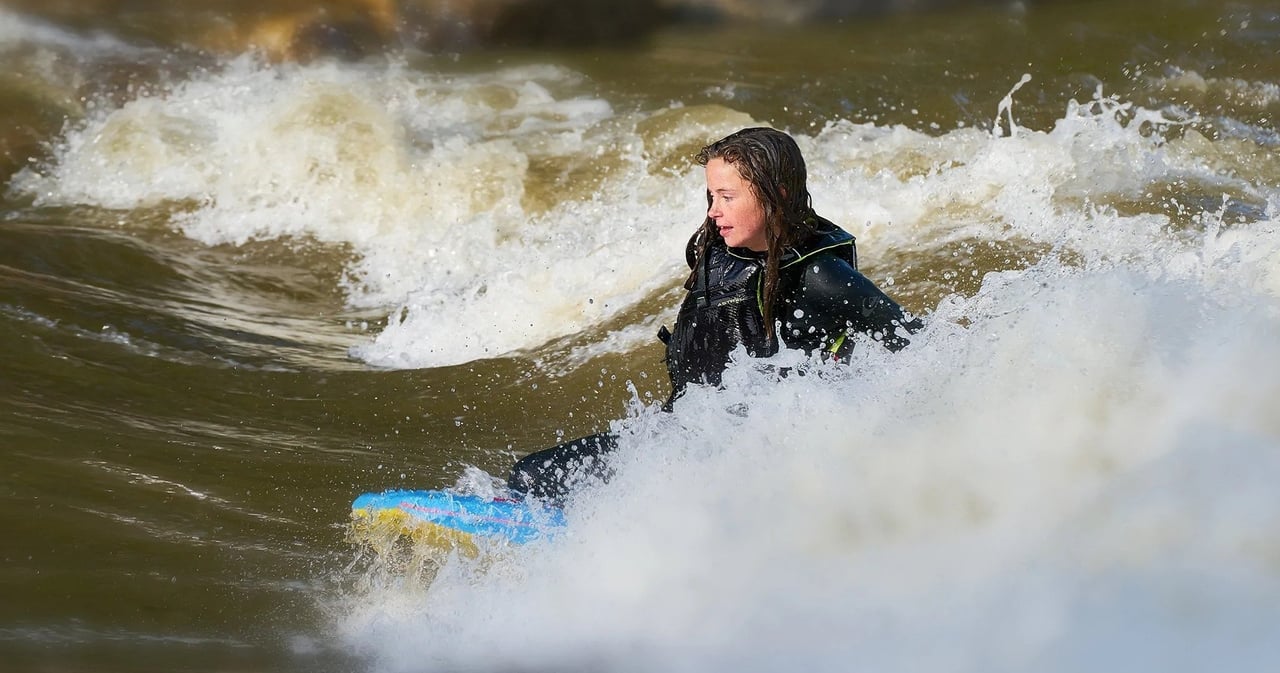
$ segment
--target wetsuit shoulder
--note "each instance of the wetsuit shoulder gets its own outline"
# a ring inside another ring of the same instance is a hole
[[[906,336],[920,327],[919,320],[909,319],[901,306],[855,268],[843,250],[833,247],[809,255],[800,261],[799,277],[788,314],[796,324],[788,331],[798,335],[809,334],[822,336],[823,348],[835,348],[838,352],[846,342],[845,335],[856,332],[865,333],[880,341],[885,347],[897,351],[908,344]]]

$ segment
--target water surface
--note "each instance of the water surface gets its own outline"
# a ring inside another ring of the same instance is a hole
[[[1058,3],[1021,9],[985,8],[808,26],[672,26],[637,44],[615,48],[388,54],[357,61],[270,63],[251,54],[218,56],[154,38],[187,17],[177,9],[147,27],[102,15],[46,20],[11,11],[0,14],[0,164],[6,183],[0,213],[0,531],[0,658],[19,671],[881,670],[885,671],[1272,670],[1280,659],[1279,432],[1275,411],[1280,387],[1280,135],[1280,13],[1270,3],[1179,0],[1162,3]],[[816,209],[857,235],[862,270],[930,325],[897,356],[866,342],[851,365],[780,380],[748,361],[731,369],[724,391],[692,391],[670,415],[653,412],[667,391],[656,328],[675,319],[686,239],[701,220],[701,174],[688,158],[700,145],[747,124],[770,124],[795,133],[808,159]],[[618,479],[573,501],[569,539],[479,561],[456,558],[396,574],[348,539],[348,505],[359,492],[397,487],[486,489],[521,454],[611,425],[624,434]]]

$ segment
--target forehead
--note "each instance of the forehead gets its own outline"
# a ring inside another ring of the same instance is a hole
[[[747,187],[747,183],[740,174],[736,165],[719,158],[715,158],[708,161],[705,167],[708,188],[713,190],[722,189],[741,189]]]

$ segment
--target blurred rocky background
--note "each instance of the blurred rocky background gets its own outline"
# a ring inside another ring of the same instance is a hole
[[[320,56],[357,58],[390,49],[414,48],[426,51],[455,51],[487,47],[544,47],[623,44],[639,40],[657,28],[679,22],[785,22],[850,19],[892,13],[945,10],[952,7],[987,4],[1015,7],[1045,0],[462,0],[81,0],[0,0],[0,6],[86,32],[103,29],[124,37],[149,41],[161,47],[178,46],[223,53],[239,53],[256,48],[276,60],[304,60]]]

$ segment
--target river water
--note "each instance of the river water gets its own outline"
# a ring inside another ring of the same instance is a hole
[[[1280,7],[1262,0],[1004,6],[810,26],[673,26],[626,48],[427,54],[403,50],[357,62],[268,63],[249,54],[218,57],[141,38],[107,15],[61,24],[0,12],[3,195],[0,231],[0,669],[19,671],[1195,671],[1271,671],[1280,666],[1280,166]],[[852,363],[780,379],[748,359],[732,366],[722,391],[694,389],[667,415],[653,409],[667,391],[655,330],[675,317],[686,239],[702,218],[701,174],[689,157],[702,144],[747,124],[770,124],[795,133],[808,159],[816,209],[857,235],[863,271],[929,324],[901,354],[863,343]],[[617,478],[569,503],[570,534],[516,550],[389,564],[348,531],[349,502],[361,492],[395,487],[487,490],[519,454],[611,426],[623,434]]]

